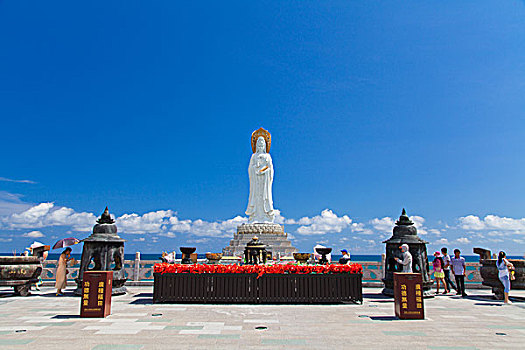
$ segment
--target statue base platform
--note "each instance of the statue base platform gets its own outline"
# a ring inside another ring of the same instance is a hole
[[[247,243],[256,235],[261,241],[268,246],[267,250],[271,252],[273,257],[282,256],[290,256],[297,251],[292,245],[286,234],[282,225],[271,223],[251,223],[249,224],[243,224],[237,227],[237,231],[234,236],[229,245],[223,249],[223,256],[242,256]]]

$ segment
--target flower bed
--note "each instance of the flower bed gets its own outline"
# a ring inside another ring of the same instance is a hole
[[[232,303],[316,303],[362,302],[362,266],[358,264],[344,265],[339,264],[311,266],[289,264],[285,265],[186,265],[161,263],[154,266],[154,290],[153,301],[157,303],[184,302],[215,303],[219,302]]]
[[[328,274],[345,273],[362,274],[363,270],[362,265],[358,264],[344,265],[338,264],[316,265],[302,265],[286,264],[264,265],[225,265],[209,264],[211,265],[201,264],[190,265],[184,264],[176,264],[160,263],[154,265],[154,272],[163,274],[166,273],[195,273],[199,274],[206,273],[238,273],[257,274],[259,278],[264,274]]]

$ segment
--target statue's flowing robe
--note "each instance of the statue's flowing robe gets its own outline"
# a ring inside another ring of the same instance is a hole
[[[274,212],[272,194],[272,187],[274,172],[271,156],[267,153],[261,153],[257,152],[252,154],[248,170],[250,183],[250,192],[248,205],[246,213],[249,217],[249,222],[273,222],[274,218]],[[261,175],[257,174],[263,168],[268,167],[267,171]]]

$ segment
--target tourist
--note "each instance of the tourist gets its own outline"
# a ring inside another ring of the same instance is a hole
[[[349,253],[346,249],[342,249],[344,250],[341,250],[342,256],[339,260],[339,263],[342,264],[350,264],[351,258],[350,254]]]
[[[30,254],[31,256],[35,256],[39,258],[40,263],[43,264],[47,258],[48,254],[48,251],[41,250],[41,251],[37,253],[34,248],[39,248],[44,246],[44,245],[38,242],[34,242],[29,248]],[[40,286],[44,285],[43,284],[43,281],[41,275],[41,273],[38,277],[38,281],[34,284],[36,290],[40,292]]]
[[[434,273],[434,277],[436,281],[437,286],[436,289],[436,294],[439,294],[440,282],[443,284],[444,290],[443,294],[445,294],[449,293],[446,282],[445,281],[444,266],[445,264],[443,259],[441,256],[440,252],[435,252],[434,254],[433,267]]]
[[[59,258],[55,275],[56,281],[55,287],[57,290],[56,296],[60,296],[64,295],[62,289],[66,288],[67,284],[67,276],[68,272],[67,267],[67,263],[71,260],[70,255],[72,249],[68,246],[62,253]]]
[[[511,301],[509,299],[509,294],[511,286],[510,280],[511,278],[508,270],[514,270],[514,266],[506,259],[506,252],[500,251],[498,255],[497,265],[498,271],[498,276],[500,280],[504,287],[504,304],[511,304]]]
[[[467,296],[465,289],[465,283],[464,281],[466,273],[466,266],[465,259],[460,256],[460,249],[454,249],[454,256],[451,260],[452,271],[454,274],[457,286],[457,295],[462,295],[463,297]]]
[[[445,275],[445,283],[446,283],[449,290],[450,291],[451,286],[454,290],[458,291],[456,286],[452,280],[450,274],[450,264],[451,260],[449,255],[448,254],[448,250],[446,247],[442,247],[444,248],[441,248],[442,257],[445,265],[444,266],[443,271]]]
[[[402,272],[407,273],[412,273],[412,256],[410,252],[409,251],[409,246],[406,244],[404,244],[399,247],[400,251],[401,250],[403,258],[401,261],[401,259],[396,257],[395,259],[397,262],[403,266],[402,271]]]

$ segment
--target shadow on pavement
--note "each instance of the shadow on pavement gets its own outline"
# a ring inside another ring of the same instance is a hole
[[[395,316],[370,316],[370,319],[377,321],[393,321],[400,320]]]
[[[129,305],[148,305],[153,304],[153,302],[152,298],[139,298],[129,303]]]
[[[133,298],[151,298],[153,297],[153,293],[140,293],[133,295]]]
[[[371,302],[382,303],[390,303],[394,301],[395,300],[391,297],[386,296],[380,293],[363,293],[363,299],[366,299]]]

